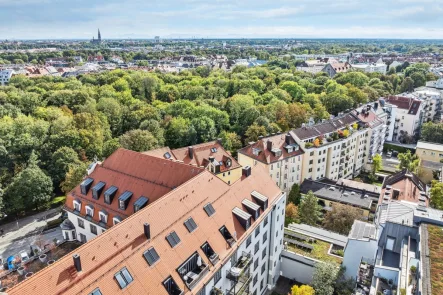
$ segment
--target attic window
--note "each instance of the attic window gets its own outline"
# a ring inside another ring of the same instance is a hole
[[[80,185],[81,192],[83,195],[87,195],[88,192],[93,182],[93,178],[88,178],[84,180]]]
[[[261,150],[257,148],[252,148],[252,151],[255,156],[258,156],[260,154]]]
[[[102,294],[99,288],[97,288],[90,293],[88,294],[91,295],[102,295]]]
[[[173,248],[181,242],[180,238],[178,236],[174,230],[173,232],[166,236],[166,238],[171,247]]]
[[[213,215],[215,213],[215,209],[213,207],[211,203],[208,203],[208,204],[204,206],[204,209],[205,211],[209,217]]]
[[[194,231],[197,227],[196,223],[195,222],[191,216],[190,218],[185,221],[184,224],[190,233]]]
[[[124,268],[114,275],[115,278],[121,289],[123,289],[133,281],[133,279],[126,267]]]
[[[112,186],[106,190],[104,194],[104,202],[107,204],[111,204],[116,193],[118,189],[116,186]]]
[[[143,255],[149,265],[150,266],[151,266],[160,259],[159,255],[153,247],[150,248],[142,254]]]
[[[119,198],[119,209],[123,210],[127,210],[126,209],[132,196],[132,192],[128,191],[125,191]]]
[[[74,210],[80,212],[81,210],[81,201],[79,200],[74,200],[73,202]]]
[[[149,199],[147,197],[143,196],[140,197],[136,200],[133,205],[134,209],[134,213],[138,211],[147,206]]]
[[[169,276],[163,283],[164,286],[169,295],[178,295],[183,293],[183,292],[180,288],[175,282],[171,276]]]
[[[251,220],[252,216],[248,213],[244,211],[237,207],[235,207],[232,211],[232,213],[236,215],[237,219],[245,230],[248,230],[251,224]]]
[[[170,159],[171,158],[171,154],[168,152],[167,151],[164,155],[165,160],[166,159]]]
[[[214,153],[218,152],[217,151],[217,149],[218,148],[215,147],[211,148],[211,152]]]
[[[95,185],[92,189],[92,195],[94,199],[98,200],[104,188],[106,183],[101,181]]]

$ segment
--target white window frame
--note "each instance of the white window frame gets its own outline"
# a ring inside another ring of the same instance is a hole
[[[88,215],[92,217],[94,216],[94,208],[92,206],[88,205],[86,205],[86,215]],[[87,211],[89,211],[93,214],[88,214],[90,213]]]
[[[104,223],[107,223],[108,219],[108,214],[105,213],[101,211],[99,211],[99,218],[100,222],[104,222],[101,220],[101,218],[103,215],[105,219]]]
[[[78,200],[73,200],[73,205],[75,210],[80,212],[81,210],[82,205],[81,202],[76,201]],[[77,206],[79,206],[79,210],[77,210]]]
[[[116,225],[122,221],[118,220],[115,216],[113,219],[113,225]]]

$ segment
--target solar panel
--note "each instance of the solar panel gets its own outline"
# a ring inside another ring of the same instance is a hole
[[[179,244],[181,240],[180,239],[174,230],[173,232],[171,232],[168,236],[167,234],[166,238],[171,247],[173,248],[178,244]]]
[[[185,221],[184,223],[189,232],[193,232],[197,227],[196,223],[195,222],[192,218],[191,216],[190,218]]]
[[[151,248],[144,252],[143,256],[144,256],[148,264],[151,266],[160,259],[159,255],[153,247],[151,247]]]
[[[205,205],[204,208],[204,209],[208,216],[212,216],[215,212],[215,210],[212,205],[213,204],[209,203]]]

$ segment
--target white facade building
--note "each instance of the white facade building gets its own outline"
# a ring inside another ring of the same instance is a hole
[[[0,86],[3,86],[8,84],[11,77],[12,77],[13,72],[14,71],[10,69],[0,70]]]

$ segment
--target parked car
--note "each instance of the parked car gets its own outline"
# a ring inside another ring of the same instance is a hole
[[[397,151],[393,151],[392,154],[393,157],[397,157],[399,152]]]
[[[387,157],[390,158],[392,157],[392,151],[388,151],[386,154]]]

